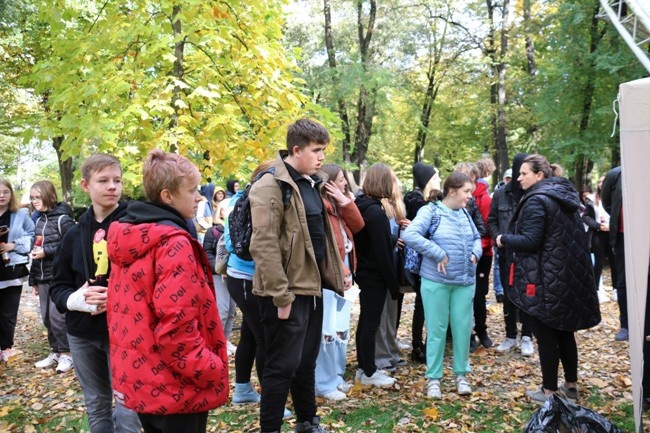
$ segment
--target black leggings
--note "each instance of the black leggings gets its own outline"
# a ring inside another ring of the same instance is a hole
[[[22,290],[22,285],[0,289],[0,349],[2,350],[12,348],[14,344],[14,339],[21,294]]]
[[[548,327],[535,317],[529,316],[534,335],[537,340],[544,388],[551,391],[557,391],[558,374],[559,362],[562,362],[566,382],[577,382],[578,357],[577,346],[573,331],[562,331]]]
[[[250,382],[252,368],[254,361],[258,378],[261,384],[262,375],[264,370],[265,358],[265,346],[263,329],[260,317],[258,298],[252,294],[252,281],[228,276],[226,281],[228,290],[231,296],[242,313],[242,321],[239,341],[235,355],[235,379],[236,383],[246,383]]]
[[[488,331],[486,322],[487,318],[486,299],[489,289],[489,277],[492,266],[492,262],[493,256],[483,255],[477,264],[476,275],[476,283],[473,307],[475,324],[474,325],[474,332],[480,336]]]

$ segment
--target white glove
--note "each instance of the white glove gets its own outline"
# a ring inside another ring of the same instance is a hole
[[[97,305],[92,305],[87,303],[84,296],[87,290],[87,287],[82,287],[70,295],[67,301],[66,305],[69,311],[77,311],[89,313],[93,313],[97,312]]]

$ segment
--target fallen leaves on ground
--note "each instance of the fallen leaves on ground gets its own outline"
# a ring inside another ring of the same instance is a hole
[[[481,431],[483,420],[496,421],[503,432],[521,432],[531,412],[539,407],[526,397],[525,392],[541,385],[541,375],[537,353],[527,359],[515,351],[500,354],[493,348],[481,348],[470,357],[472,372],[468,377],[474,390],[470,396],[461,397],[456,394],[449,352],[445,358],[444,376],[441,384],[443,399],[438,401],[426,400],[425,366],[411,362],[394,373],[398,385],[390,389],[379,389],[355,383],[344,402],[331,402],[318,397],[319,411],[329,432],[418,432],[422,431],[465,432]],[[68,424],[85,416],[83,399],[77,380],[72,372],[57,375],[53,369],[37,370],[32,364],[48,355],[47,338],[38,313],[38,300],[25,290],[22,298],[16,335],[17,347],[22,352],[7,364],[0,364],[0,432],[44,432],[42,425],[57,420],[57,427],[46,431],[74,431]],[[579,381],[582,404],[608,417],[612,415],[623,416],[620,407],[631,402],[631,381],[628,343],[614,342],[614,335],[618,330],[618,311],[616,302],[601,304],[603,322],[595,328],[577,333],[579,356]],[[259,432],[258,408],[254,405],[233,407],[228,405],[213,411],[209,419],[208,432]],[[504,339],[502,304],[492,303],[488,307],[489,333],[496,346]],[[409,342],[414,295],[406,294],[398,336],[400,340]],[[5,417],[17,407],[27,413],[27,420],[20,426],[6,422]],[[377,408],[377,415],[361,421],[349,421],[354,414],[369,406]],[[356,370],[354,339],[350,339],[347,374],[352,379]],[[358,304],[352,319],[352,332],[356,326]],[[378,421],[387,417],[391,420],[390,426]],[[235,375],[231,356],[231,383]],[[403,351],[402,356],[409,360],[410,351]],[[238,331],[233,332],[233,342],[237,343]],[[289,422],[287,429],[295,423],[295,416]],[[481,412],[480,420],[471,415]]]

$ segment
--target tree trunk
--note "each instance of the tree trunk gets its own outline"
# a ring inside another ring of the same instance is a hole
[[[420,118],[420,123],[415,145],[414,158],[414,164],[423,160],[428,130],[433,106],[439,86],[436,86],[436,70],[437,62],[432,62],[427,74],[428,80],[427,90],[426,90]]]
[[[175,58],[173,70],[173,76],[175,80],[182,80],[184,73],[184,45],[185,41],[180,37],[182,33],[182,23],[179,16],[181,12],[181,6],[176,4],[173,7],[171,19],[174,40],[176,40],[174,52]],[[178,85],[174,85],[173,94],[171,100],[171,104],[174,111],[169,124],[170,130],[178,126],[179,112],[178,101],[180,101],[182,89]],[[177,145],[171,142],[170,151],[173,152],[177,151]]]
[[[598,20],[596,17],[600,7],[597,0],[594,6],[591,22],[590,33],[589,64],[585,74],[586,78],[585,87],[582,93],[583,97],[582,110],[578,133],[580,138],[584,138],[585,133],[588,129],[592,105],[595,89],[595,79],[596,81],[595,65],[593,61],[595,51],[598,49],[598,46],[604,35],[605,29],[599,32],[598,27]],[[588,185],[594,163],[588,157],[583,154],[577,154],[574,160],[574,174],[573,181],[576,188],[580,190],[583,186]]]
[[[52,139],[54,149],[56,151],[62,190],[63,200],[72,207],[73,205],[72,183],[74,174],[73,173],[73,159],[69,157],[63,161],[63,153],[61,148],[65,137],[59,136]]]
[[[500,33],[501,45],[497,68],[498,78],[496,124],[495,140],[497,173],[500,169],[504,171],[508,165],[508,152],[506,122],[506,105],[507,101],[506,94],[507,63],[506,59],[508,52],[508,27],[510,4],[510,0],[504,0],[501,6],[501,24]]]
[[[506,121],[506,108],[507,100],[506,93],[507,63],[506,58],[508,51],[508,22],[510,6],[510,0],[505,0],[500,5],[492,0],[486,0],[489,28],[484,53],[490,61],[493,77],[490,87],[490,101],[492,108],[492,138],[495,149],[494,158],[496,169],[493,175],[493,182],[498,181],[509,166]],[[500,43],[498,48],[496,42],[497,26],[495,22],[495,14],[500,10],[500,20],[499,33]]]
[[[524,0],[523,9],[523,14],[525,37],[525,47],[527,62],[527,68],[528,72],[531,77],[535,77],[538,71],[536,63],[534,43],[532,37],[530,36],[531,32],[530,26],[531,20],[531,7],[534,0]]]
[[[374,111],[376,91],[375,89],[368,90],[366,86],[362,84],[360,88],[357,104],[357,125],[355,137],[355,148],[353,156],[358,168],[358,183],[362,185],[367,165],[367,153],[369,141],[372,133],[372,126],[374,115]],[[364,73],[368,73],[369,49],[373,34],[376,17],[377,5],[375,0],[370,0],[370,11],[368,19],[368,24],[364,35],[364,29],[362,21],[363,14],[362,1],[358,1],[357,6],[357,16],[358,38],[360,50],[362,67]]]
[[[346,173],[350,183],[350,187],[355,193],[358,187],[354,179],[353,173],[350,168],[352,164],[351,155],[351,143],[350,124],[344,97],[339,97],[337,104],[338,115],[341,122],[341,126],[343,134],[342,149],[342,157],[344,161]],[[335,72],[333,76],[333,83],[336,87],[339,83],[336,58],[333,41],[331,21],[331,9],[329,0],[324,0],[325,32],[325,41],[329,67]]]

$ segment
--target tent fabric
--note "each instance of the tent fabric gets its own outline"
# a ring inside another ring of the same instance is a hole
[[[621,148],[625,241],[626,279],[628,302],[629,339],[632,376],[635,426],[637,432],[643,432],[642,415],[642,390],[643,360],[644,325],[650,255],[650,225],[648,218],[650,211],[650,77],[621,84],[619,88],[620,118],[620,144]]]

